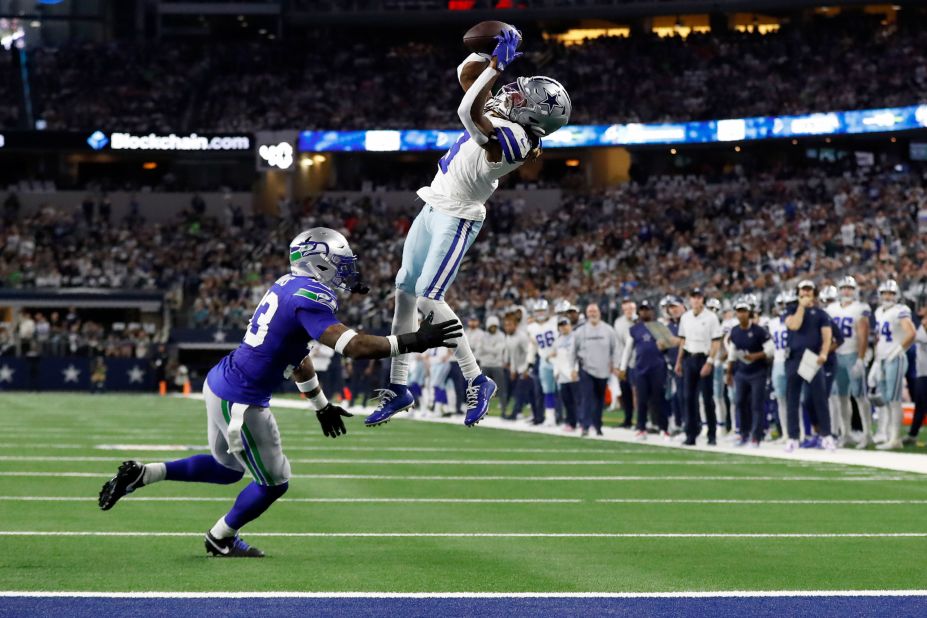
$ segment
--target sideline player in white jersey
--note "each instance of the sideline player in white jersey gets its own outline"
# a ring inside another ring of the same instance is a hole
[[[868,376],[869,387],[876,388],[879,397],[880,419],[885,419],[887,441],[876,446],[880,451],[902,448],[901,434],[902,416],[902,395],[904,379],[908,363],[905,351],[914,343],[916,332],[909,308],[903,303],[898,302],[901,293],[896,280],[888,279],[878,289],[881,304],[875,314],[876,331],[875,360]]]
[[[785,322],[787,306],[789,302],[797,302],[797,298],[790,291],[778,294],[775,300],[775,315],[770,319],[768,327],[774,346],[774,352],[772,370],[772,382],[783,439],[788,435],[788,429],[785,361],[788,345],[789,331]]]
[[[457,110],[465,131],[438,162],[438,170],[432,183],[417,192],[425,204],[411,227],[404,244],[401,268],[396,277],[395,311],[392,327],[393,332],[406,332],[405,327],[416,323],[416,304],[427,314],[433,311],[438,322],[457,317],[444,298],[457,273],[463,257],[478,234],[486,215],[485,204],[498,185],[498,179],[515,170],[527,160],[540,156],[542,137],[550,135],[568,122],[571,111],[571,101],[563,86],[547,76],[520,77],[491,97],[491,88],[504,69],[521,54],[516,51],[521,39],[517,30],[511,27],[498,36],[498,44],[490,58],[472,53],[458,68],[458,77],[466,93]],[[460,338],[456,353],[461,371],[468,382],[466,391],[467,409],[464,424],[471,427],[485,416],[497,385],[483,374],[465,338]],[[414,404],[408,389],[408,360],[400,356],[391,364],[390,385],[381,391],[378,409],[364,420],[367,426],[379,425]]]
[[[834,392],[831,398],[838,412],[835,416],[836,424],[832,424],[832,429],[839,431],[838,446],[847,445],[851,435],[852,408],[850,397],[855,399],[859,410],[863,432],[857,448],[864,449],[871,445],[872,418],[871,407],[866,395],[866,384],[865,359],[870,331],[870,321],[871,309],[869,305],[859,300],[858,284],[853,276],[845,276],[838,283],[838,300],[825,308],[834,323],[834,328],[839,328],[844,339],[844,343],[836,349],[837,363]]]
[[[717,414],[717,422],[724,432],[728,433],[727,426],[729,419],[730,412],[727,401],[735,401],[734,396],[725,397],[725,368],[728,357],[727,351],[730,331],[738,323],[732,312],[723,310],[723,306],[719,298],[710,298],[705,302],[705,307],[717,315],[721,323],[722,335],[722,341],[714,364],[713,375],[713,397]],[[736,417],[730,420],[731,429],[736,435]]]
[[[539,380],[544,402],[544,425],[551,426],[556,424],[557,386],[554,376],[552,358],[556,353],[554,345],[558,332],[557,317],[550,315],[548,300],[541,299],[534,305],[533,312],[534,321],[527,325],[528,332],[536,344],[537,351]]]

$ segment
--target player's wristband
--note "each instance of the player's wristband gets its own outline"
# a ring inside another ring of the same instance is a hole
[[[349,343],[358,334],[352,329],[348,329],[339,337],[335,344],[334,349],[337,353],[343,355],[345,349]]]
[[[308,380],[303,382],[297,382],[296,385],[299,391],[303,393],[307,393],[312,391],[319,387],[319,380],[317,374]]]
[[[393,357],[400,355],[400,351],[399,346],[398,337],[394,335],[386,336],[390,346],[390,356]]]
[[[330,403],[324,393],[320,390],[318,394],[308,399],[313,408],[317,411],[321,410],[326,407]]]

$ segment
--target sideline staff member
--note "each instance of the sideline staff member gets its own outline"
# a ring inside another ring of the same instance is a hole
[[[832,335],[832,322],[827,312],[816,306],[817,286],[810,280],[802,280],[798,286],[798,304],[787,309],[786,326],[789,332],[786,366],[787,394],[788,440],[785,449],[789,453],[798,447],[799,427],[799,406],[803,388],[812,416],[816,418],[822,447],[832,451],[837,447],[830,431],[830,419],[824,371],[820,369],[826,362],[831,349]],[[819,368],[811,382],[806,382],[798,373],[801,359],[807,349],[816,354]]]
[[[678,336],[682,341],[677,358],[675,369],[676,374],[683,378],[683,398],[686,415],[686,445],[694,445],[701,430],[701,416],[699,410],[698,399],[701,392],[708,429],[708,445],[716,444],[717,420],[715,414],[713,395],[713,368],[719,351],[722,331],[718,317],[711,311],[704,310],[704,296],[700,288],[694,288],[690,294],[690,310],[683,314],[680,320]]]

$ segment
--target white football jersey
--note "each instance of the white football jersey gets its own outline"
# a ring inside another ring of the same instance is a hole
[[[838,302],[830,304],[826,310],[833,320],[835,328],[840,328],[844,341],[835,352],[839,354],[857,353],[858,348],[858,341],[859,333],[858,324],[860,320],[868,320],[871,313],[871,309],[868,304],[860,301],[853,301],[845,306]]]
[[[528,333],[535,344],[537,349],[537,354],[542,362],[550,362],[550,355],[555,353],[554,344],[558,335],[557,320],[557,316],[552,316],[543,322],[532,322],[527,325]]]
[[[441,212],[458,218],[480,221],[484,220],[486,215],[485,203],[498,186],[498,179],[520,167],[534,146],[533,141],[521,125],[490,115],[486,116],[495,128],[495,134],[490,139],[498,141],[502,147],[503,156],[501,162],[493,163],[488,160],[488,153],[464,132],[438,162],[438,171],[430,186],[423,187],[416,192],[421,199]]]
[[[879,307],[875,314],[875,319],[878,338],[875,353],[876,359],[883,359],[894,346],[903,340],[904,334],[902,330],[901,323],[904,318],[911,319],[911,312],[907,305],[901,303],[897,303],[888,308]]]
[[[786,325],[784,316],[779,316],[771,318],[768,325],[768,329],[772,338],[774,346],[774,363],[780,363],[785,361],[786,352],[788,345],[789,331]]]

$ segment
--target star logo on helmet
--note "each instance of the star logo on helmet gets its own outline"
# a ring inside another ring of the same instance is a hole
[[[539,105],[546,105],[548,109],[548,112],[552,112],[555,107],[564,107],[560,102],[559,104],[556,94],[547,93],[547,96],[545,100],[539,103]]]

